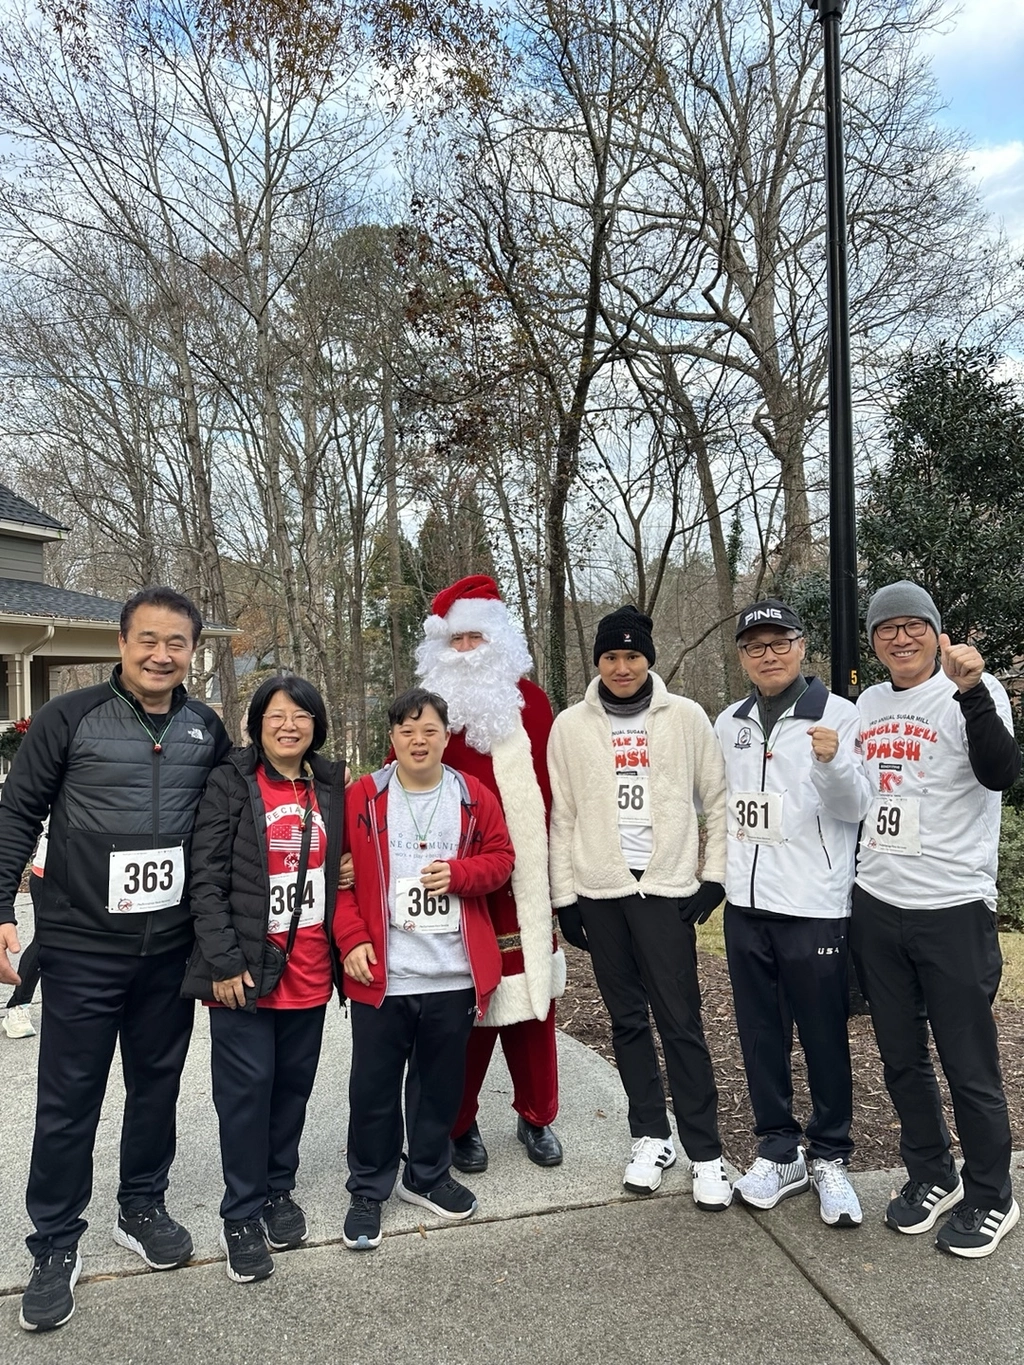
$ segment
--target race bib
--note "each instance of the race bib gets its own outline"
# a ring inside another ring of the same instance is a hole
[[[619,771],[616,775],[616,797],[619,825],[651,826],[648,774],[645,770]]]
[[[737,792],[729,798],[730,833],[738,839],[763,844],[782,844],[783,794],[775,792]]]
[[[179,845],[167,848],[112,852],[109,859],[108,912],[116,914],[150,913],[178,905],[185,894],[185,868],[183,847]]]
[[[296,873],[292,872],[270,875],[270,913],[267,933],[288,933],[294,911],[297,888]],[[325,882],[323,866],[308,870],[303,893],[299,929],[323,923],[325,918]]]
[[[921,856],[919,824],[919,797],[903,797],[879,796],[873,802],[864,821],[861,836],[861,846],[872,851],[900,856]]]
[[[395,909],[392,923],[403,931],[422,933],[439,933],[454,932],[460,929],[461,913],[461,902],[459,897],[451,892],[439,893],[427,890],[417,877],[396,877]]]

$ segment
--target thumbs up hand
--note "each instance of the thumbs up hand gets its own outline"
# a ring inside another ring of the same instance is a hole
[[[984,660],[976,648],[967,644],[952,645],[948,634],[942,633],[939,637],[941,667],[946,675],[954,682],[960,692],[968,691],[980,682],[984,668]]]

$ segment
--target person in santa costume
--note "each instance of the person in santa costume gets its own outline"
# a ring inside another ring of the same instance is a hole
[[[502,978],[483,1019],[470,1036],[463,1103],[453,1128],[453,1165],[463,1173],[485,1171],[489,1159],[477,1125],[479,1095],[498,1035],[513,1083],[518,1138],[531,1161],[545,1167],[562,1162],[562,1146],[551,1128],[558,1106],[554,1000],[565,991],[565,958],[555,939],[547,867],[547,827],[551,798],[545,751],[554,716],[545,692],[524,677],[534,666],[521,631],[512,623],[494,580],[485,574],[465,577],[436,595],[416,657],[421,684],[447,699],[452,734],[444,759],[449,766],[479,779],[499,798],[515,851],[515,866],[509,881],[487,898],[501,952]]]

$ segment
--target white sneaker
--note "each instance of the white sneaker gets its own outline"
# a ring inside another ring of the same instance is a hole
[[[821,1218],[827,1225],[845,1227],[858,1226],[862,1223],[862,1212],[857,1196],[846,1175],[844,1164],[840,1158],[830,1161],[816,1157],[812,1162],[811,1181],[819,1200]]]
[[[797,1159],[789,1163],[778,1163],[759,1156],[746,1173],[735,1183],[734,1192],[743,1202],[752,1207],[764,1210],[773,1208],[784,1198],[806,1191],[810,1183],[803,1150],[799,1147]]]
[[[704,1211],[722,1211],[731,1204],[733,1191],[727,1176],[722,1158],[692,1163],[692,1191],[695,1204]]]
[[[653,1137],[641,1137],[632,1143],[630,1161],[625,1169],[623,1184],[628,1191],[640,1194],[652,1193],[660,1186],[663,1170],[675,1164],[676,1154],[672,1139],[661,1139]]]
[[[12,1039],[26,1038],[35,1036],[36,1032],[30,1018],[30,1008],[27,1004],[8,1007],[7,1012],[0,1025],[7,1036]]]

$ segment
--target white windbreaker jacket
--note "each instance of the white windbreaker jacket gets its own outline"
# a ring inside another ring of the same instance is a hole
[[[723,710],[714,726],[725,758],[727,789],[726,893],[729,904],[799,917],[840,919],[849,915],[859,824],[870,806],[871,788],[860,750],[858,713],[853,703],[830,694],[818,678],[809,678],[807,689],[776,723],[768,738],[761,729],[755,694]],[[818,723],[839,733],[839,750],[829,764],[814,758],[808,729]]]

